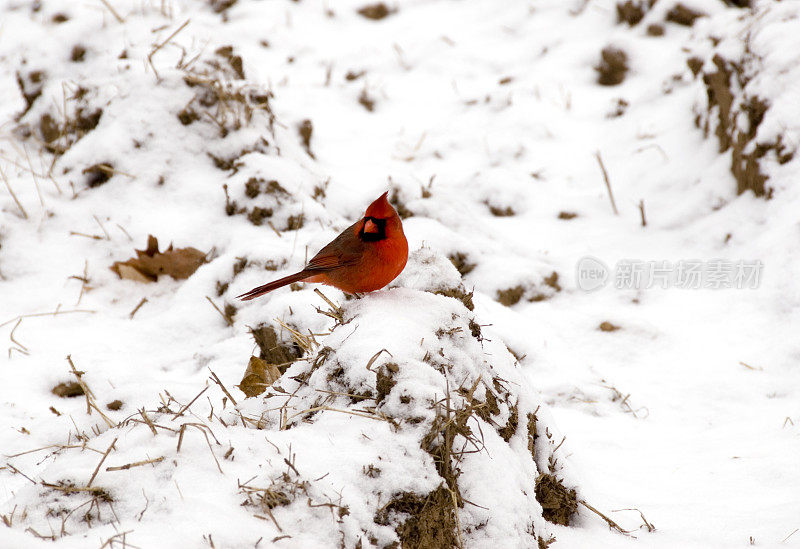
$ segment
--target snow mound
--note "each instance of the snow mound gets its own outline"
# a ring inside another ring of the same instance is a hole
[[[448,295],[458,290],[456,277],[446,277],[448,260],[424,249],[412,254],[408,276],[418,280],[414,288],[395,288],[367,295],[326,311],[337,319],[329,333],[312,335],[290,328],[296,344],[306,350],[263,395],[229,406],[236,398],[222,382],[210,386],[211,416],[192,414],[194,401],[179,403],[167,392],[158,408],[141,410],[100,434],[54,446],[48,465],[38,472],[44,483],[23,487],[13,500],[24,513],[13,526],[29,528],[43,536],[85,535],[113,527],[121,533],[136,525],[136,540],[155,539],[180,515],[202,505],[216,543],[241,543],[246,532],[230,526],[249,514],[259,535],[290,547],[386,547],[398,542],[404,547],[490,546],[529,547],[552,537],[546,521],[568,524],[577,507],[576,491],[561,483],[565,473],[558,449],[559,438],[535,392],[500,339],[487,332],[461,300]],[[165,484],[175,484],[175,491],[157,490]],[[198,451],[205,446],[210,454],[206,459]],[[149,500],[148,493],[159,493],[157,501]],[[444,281],[433,275],[444,272]]]

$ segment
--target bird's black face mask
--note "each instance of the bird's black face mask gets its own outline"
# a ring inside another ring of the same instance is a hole
[[[387,219],[380,219],[372,217],[365,217],[364,225],[358,235],[361,240],[365,242],[377,242],[386,239],[386,227]],[[370,221],[377,229],[377,231],[366,232],[365,229]]]

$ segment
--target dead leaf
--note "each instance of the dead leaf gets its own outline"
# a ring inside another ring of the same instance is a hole
[[[275,364],[269,364],[264,360],[254,356],[251,356],[245,373],[238,387],[248,398],[262,394],[270,386],[281,377],[281,373]]]
[[[160,252],[157,238],[149,234],[147,248],[143,250],[135,250],[137,257],[123,262],[116,262],[110,267],[120,278],[144,282],[156,282],[159,275],[168,275],[176,279],[185,279],[192,275],[206,260],[206,254],[192,247],[173,249],[172,243],[165,251]]]

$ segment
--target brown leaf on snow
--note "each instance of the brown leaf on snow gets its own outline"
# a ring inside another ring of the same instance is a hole
[[[276,365],[268,363],[264,360],[252,355],[244,375],[238,387],[248,398],[262,394],[270,386],[281,376],[281,372]]]
[[[149,234],[147,248],[143,250],[135,250],[137,257],[123,262],[116,262],[110,267],[120,278],[145,282],[156,282],[159,275],[168,275],[176,279],[185,279],[192,275],[206,260],[206,254],[192,247],[173,249],[172,243],[165,251],[160,252],[157,238]]]

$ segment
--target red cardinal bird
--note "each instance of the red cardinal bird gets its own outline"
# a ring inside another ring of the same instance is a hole
[[[408,246],[400,217],[388,201],[386,192],[373,202],[367,209],[363,218],[346,229],[337,237],[323,248],[306,266],[302,271],[255,288],[238,297],[244,300],[249,300],[281,287],[298,281],[322,283],[336,287],[348,293],[361,293],[381,289],[397,277],[405,267],[408,255]]]

